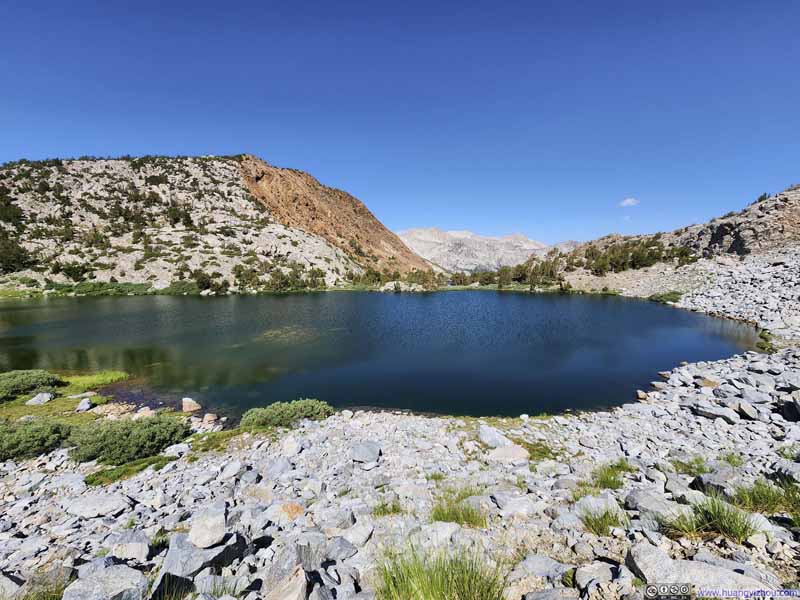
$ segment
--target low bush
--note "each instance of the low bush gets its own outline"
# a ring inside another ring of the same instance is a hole
[[[35,457],[47,453],[60,447],[70,434],[70,428],[65,424],[47,420],[34,420],[9,423],[11,422],[0,421],[0,460],[15,460]]]
[[[649,300],[665,304],[670,303],[678,302],[682,296],[683,293],[676,291],[663,292],[665,293],[654,294],[648,297]]]
[[[73,458],[80,462],[95,460],[103,464],[120,465],[156,455],[168,446],[179,442],[188,436],[190,432],[189,426],[173,417],[159,415],[138,420],[125,420],[96,423],[73,430],[69,443],[74,445]]]
[[[442,553],[430,555],[423,555],[412,549],[402,554],[391,554],[379,565],[377,575],[377,600],[502,600],[505,586],[505,578],[499,567],[491,565],[484,556],[463,551],[458,551],[452,554]]]
[[[277,402],[266,407],[250,409],[243,416],[241,420],[241,427],[246,428],[287,427],[303,419],[320,420],[331,416],[334,412],[333,408],[325,402],[313,399],[301,399],[289,402]]]
[[[63,384],[62,380],[57,376],[43,370],[17,370],[0,374],[0,401],[12,399],[21,394],[42,388],[58,386]]]

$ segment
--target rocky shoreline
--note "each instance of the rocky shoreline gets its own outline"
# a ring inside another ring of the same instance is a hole
[[[21,598],[44,580],[70,577],[63,599],[174,598],[277,600],[365,599],[379,597],[381,563],[392,553],[413,549],[424,554],[468,552],[503,572],[506,599],[593,598],[643,598],[645,583],[692,583],[700,589],[773,590],[800,585],[800,520],[796,492],[800,479],[800,349],[790,347],[771,355],[751,352],[722,361],[683,365],[665,374],[634,402],[608,411],[519,419],[426,417],[404,414],[342,411],[322,421],[302,421],[293,429],[265,434],[243,433],[228,440],[224,452],[205,451],[199,437],[166,449],[173,462],[107,486],[88,486],[85,477],[99,468],[93,463],[75,464],[64,449],[27,461],[0,463],[0,597]],[[680,307],[751,321],[790,340],[798,338],[797,306],[798,264],[790,253],[721,264],[708,280],[677,302]]]

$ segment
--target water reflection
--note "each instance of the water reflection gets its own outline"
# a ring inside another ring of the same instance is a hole
[[[681,311],[648,302],[617,298],[460,292],[416,295],[338,293],[201,299],[166,297],[55,299],[0,304],[0,365],[1,369],[42,368],[63,371],[124,370],[144,379],[158,393],[193,396],[208,404],[236,412],[273,401],[316,396],[341,406],[375,406],[467,414],[538,412],[611,405],[630,400],[632,391],[649,383],[658,371],[674,367],[680,361],[714,360],[751,347],[756,339],[754,329],[738,323]]]

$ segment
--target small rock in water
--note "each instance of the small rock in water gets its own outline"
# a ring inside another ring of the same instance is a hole
[[[202,406],[197,402],[192,399],[187,397],[182,399],[182,412],[195,412],[201,410]]]

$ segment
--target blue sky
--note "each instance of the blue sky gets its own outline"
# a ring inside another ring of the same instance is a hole
[[[323,182],[353,192],[391,229],[424,226],[471,230],[492,235],[519,232],[547,242],[681,227],[743,206],[764,191],[774,192],[800,181],[800,3],[787,1],[553,2],[205,2],[140,2],[4,2],[0,33],[0,161],[77,155],[254,153],[274,164],[307,170]],[[619,206],[628,197],[639,203]]]

